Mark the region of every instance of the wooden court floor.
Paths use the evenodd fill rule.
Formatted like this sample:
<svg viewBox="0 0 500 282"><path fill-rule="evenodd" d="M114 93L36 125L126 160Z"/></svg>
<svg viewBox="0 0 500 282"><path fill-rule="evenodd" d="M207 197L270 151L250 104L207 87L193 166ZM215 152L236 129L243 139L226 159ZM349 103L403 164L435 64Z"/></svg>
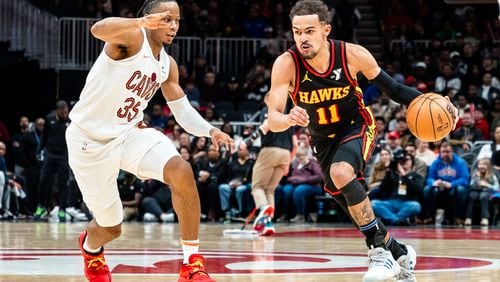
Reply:
<svg viewBox="0 0 500 282"><path fill-rule="evenodd" d="M360 281L366 268L367 257L363 239L358 232L349 226L332 224L276 225L277 235L270 237L223 237L223 229L239 228L240 225L201 224L201 250L207 259L207 265L212 275L218 282L231 281L255 282L274 281ZM462 228L450 229L418 226L405 228L392 228L391 232L400 240L413 245L419 255L416 271L417 281L500 281L500 229ZM85 281L82 271L82 263L77 244L77 236L86 223L0 222L0 281L47 281L51 282L74 281ZM113 281L176 281L181 255L179 248L179 229L177 224L137 223L124 224L122 237L107 246L106 257L113 273Z"/></svg>

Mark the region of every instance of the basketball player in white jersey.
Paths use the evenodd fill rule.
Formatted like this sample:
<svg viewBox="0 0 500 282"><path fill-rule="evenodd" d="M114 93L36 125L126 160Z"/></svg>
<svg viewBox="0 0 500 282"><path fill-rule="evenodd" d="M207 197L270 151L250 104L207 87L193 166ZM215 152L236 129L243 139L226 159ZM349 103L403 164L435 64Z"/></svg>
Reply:
<svg viewBox="0 0 500 282"><path fill-rule="evenodd" d="M163 44L171 44L179 28L180 13L178 4L171 0L146 0L139 12L140 18L106 18L94 24L91 28L92 35L105 42L104 48L89 73L79 100L70 112L71 124L66 132L69 154L69 162L85 201L95 217L80 236L79 243L84 259L84 269L87 280L95 282L111 281L111 274L103 255L103 246L120 235L123 214L116 181L120 168L143 178L151 178L167 183L171 187L173 204L179 219L182 249L184 258L178 281L215 281L206 271L203 257L198 253L199 239L200 203L191 166L179 156L173 143L162 133L154 129L142 127L143 111L155 93L160 88L178 123L191 134L210 137L217 148L219 144L233 148L233 140L226 134L209 124L193 109L178 83L178 67L174 59L164 52Z"/></svg>

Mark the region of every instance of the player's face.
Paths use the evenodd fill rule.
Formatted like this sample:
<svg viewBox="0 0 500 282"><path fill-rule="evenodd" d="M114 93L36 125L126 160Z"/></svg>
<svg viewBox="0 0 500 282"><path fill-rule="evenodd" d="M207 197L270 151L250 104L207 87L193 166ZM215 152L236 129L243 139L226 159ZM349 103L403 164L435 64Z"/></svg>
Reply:
<svg viewBox="0 0 500 282"><path fill-rule="evenodd" d="M164 44L171 44L179 28L180 16L180 11L179 7L177 3L172 1L173 2L161 2L150 12L155 13L166 12L168 13L164 20L169 26L166 28L159 29L155 30L152 30L154 36Z"/></svg>
<svg viewBox="0 0 500 282"><path fill-rule="evenodd" d="M294 38L295 43L301 55L306 59L311 59L315 57L326 40L328 35L331 30L331 26L324 22L320 22L318 15L314 14L312 15L294 16L292 23L292 30Z"/></svg>

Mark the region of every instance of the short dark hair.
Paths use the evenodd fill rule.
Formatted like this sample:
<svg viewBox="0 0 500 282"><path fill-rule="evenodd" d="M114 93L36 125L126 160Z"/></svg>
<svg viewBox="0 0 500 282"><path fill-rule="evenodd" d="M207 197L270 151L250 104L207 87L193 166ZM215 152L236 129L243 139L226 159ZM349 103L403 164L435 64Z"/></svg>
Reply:
<svg viewBox="0 0 500 282"><path fill-rule="evenodd" d="M290 12L289 16L291 22L295 16L312 15L317 14L320 22L330 23L331 19L331 14L328 7L325 3L320 0L300 0L293 6Z"/></svg>
<svg viewBox="0 0 500 282"><path fill-rule="evenodd" d="M142 17L147 14L151 14L151 11L159 4L163 2L173 2L177 3L177 1L173 0L145 0L143 4L139 10L137 14L137 17Z"/></svg>

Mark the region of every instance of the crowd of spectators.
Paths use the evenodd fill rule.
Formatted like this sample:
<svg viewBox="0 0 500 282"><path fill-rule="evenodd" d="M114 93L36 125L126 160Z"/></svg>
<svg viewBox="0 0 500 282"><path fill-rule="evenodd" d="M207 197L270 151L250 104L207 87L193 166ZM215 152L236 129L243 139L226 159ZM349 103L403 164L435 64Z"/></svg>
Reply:
<svg viewBox="0 0 500 282"><path fill-rule="evenodd" d="M435 143L422 142L411 135L406 125L405 108L394 102L360 77L359 82L365 94L365 103L372 108L377 123L376 150L365 172L367 184L376 214L389 225L402 225L423 223L468 225L479 222L485 226L493 218L500 166L500 86L498 72L500 53L500 21L482 6L452 6L431 0L411 1L373 1L390 8L378 13L385 41L386 53L380 65L398 82L414 87L423 92L435 92L449 97L459 110L460 119L455 131L446 139ZM148 110L145 123L163 132L173 140L183 158L191 164L196 177L202 208L202 220L215 221L245 217L253 208L249 182L255 157L259 151L258 143L249 150L240 148L233 154L216 150L207 139L190 136L178 126L165 103L155 99ZM209 121L216 122L238 142L250 136L254 126L237 127L231 124L233 120L241 120L241 113L253 114L262 108L262 99L269 89L270 65L257 61L244 78L233 76L221 77L200 55L193 68L179 65L180 82L191 102ZM212 0L201 3L179 0L184 13L180 34L201 36L287 37L289 21L287 17L288 1L248 1ZM43 118L39 118L36 123L23 121L21 126L11 138L7 129L2 130L0 148L0 169L3 173L0 208L3 217L10 218L35 212L37 184L26 183L26 165L13 156L21 150L29 150L34 167L41 167L33 145L40 136ZM310 145L307 129L296 129L301 148L277 191L277 218L294 222L314 221L315 206L307 204L306 199L316 196L325 196ZM176 220L170 201L169 191L162 182L138 180L124 173L119 180L127 220L138 220L171 222ZM32 0L36 4L42 6L61 16L104 17L112 15L132 16L143 1L56 1ZM406 44L390 46L392 39L404 39ZM432 40L428 46L415 44L415 40ZM52 197L51 208L57 205L56 197ZM84 204L79 200L79 209L85 210ZM17 165L25 170L16 170Z"/></svg>

